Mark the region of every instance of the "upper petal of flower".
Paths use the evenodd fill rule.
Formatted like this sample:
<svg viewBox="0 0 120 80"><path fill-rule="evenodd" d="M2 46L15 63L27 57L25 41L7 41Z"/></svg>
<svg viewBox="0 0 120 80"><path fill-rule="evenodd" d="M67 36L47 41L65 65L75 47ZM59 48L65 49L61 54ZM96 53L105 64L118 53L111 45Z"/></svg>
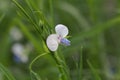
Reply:
<svg viewBox="0 0 120 80"><path fill-rule="evenodd" d="M48 47L51 51L56 51L58 47L58 35L56 34L52 34L50 35L49 35L46 42Z"/></svg>
<svg viewBox="0 0 120 80"><path fill-rule="evenodd" d="M56 33L62 37L64 37L68 35L68 29L65 25L59 24L57 25L56 25L55 29Z"/></svg>

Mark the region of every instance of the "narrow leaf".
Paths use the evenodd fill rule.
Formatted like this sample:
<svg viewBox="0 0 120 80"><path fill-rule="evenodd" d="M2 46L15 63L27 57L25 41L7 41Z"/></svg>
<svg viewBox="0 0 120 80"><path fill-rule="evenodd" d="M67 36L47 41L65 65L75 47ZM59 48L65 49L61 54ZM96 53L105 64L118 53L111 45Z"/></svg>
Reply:
<svg viewBox="0 0 120 80"><path fill-rule="evenodd" d="M92 64L87 60L87 62L95 78L95 80L102 80L95 69L94 68Z"/></svg>
<svg viewBox="0 0 120 80"><path fill-rule="evenodd" d="M9 80L15 80L15 79L9 71L0 63L0 70L8 79Z"/></svg>

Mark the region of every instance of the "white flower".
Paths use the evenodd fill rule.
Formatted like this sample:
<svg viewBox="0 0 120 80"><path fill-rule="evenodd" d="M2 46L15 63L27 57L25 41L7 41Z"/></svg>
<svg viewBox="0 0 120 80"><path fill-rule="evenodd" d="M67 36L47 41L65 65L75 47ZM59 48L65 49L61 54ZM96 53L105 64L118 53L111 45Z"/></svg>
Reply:
<svg viewBox="0 0 120 80"><path fill-rule="evenodd" d="M29 55L25 54L25 48L22 44L18 43L15 43L12 47L12 51L14 55L14 59L17 61L22 61L20 62L26 63L28 60L28 56Z"/></svg>
<svg viewBox="0 0 120 80"><path fill-rule="evenodd" d="M49 35L46 41L48 48L52 51L56 51L58 47L59 43L64 44L62 45L69 46L70 45L70 41L66 38L65 38L68 34L69 33L68 29L65 25L59 24L58 25L57 24L55 28L56 34L53 34Z"/></svg>
<svg viewBox="0 0 120 80"><path fill-rule="evenodd" d="M10 36L14 39L12 40L18 41L22 39L23 38L23 34L21 32L17 27L12 27L14 28L11 28L10 32Z"/></svg>

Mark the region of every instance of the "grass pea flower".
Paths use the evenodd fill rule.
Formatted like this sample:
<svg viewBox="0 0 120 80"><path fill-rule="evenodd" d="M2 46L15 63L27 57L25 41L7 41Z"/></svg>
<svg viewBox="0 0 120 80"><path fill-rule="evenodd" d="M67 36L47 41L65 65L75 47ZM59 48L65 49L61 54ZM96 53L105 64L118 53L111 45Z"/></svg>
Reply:
<svg viewBox="0 0 120 80"><path fill-rule="evenodd" d="M56 34L50 34L47 38L46 42L48 47L51 51L56 51L59 45L60 44L64 44L62 45L69 46L70 45L70 41L66 38L65 38L68 34L69 33L68 29L65 25L61 24L59 24L55 26L55 30Z"/></svg>

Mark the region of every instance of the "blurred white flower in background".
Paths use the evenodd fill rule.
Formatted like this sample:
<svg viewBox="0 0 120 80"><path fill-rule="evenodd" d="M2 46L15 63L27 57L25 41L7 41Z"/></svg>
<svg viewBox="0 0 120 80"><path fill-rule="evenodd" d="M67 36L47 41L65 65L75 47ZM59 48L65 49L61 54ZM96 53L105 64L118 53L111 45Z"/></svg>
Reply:
<svg viewBox="0 0 120 80"><path fill-rule="evenodd" d="M23 45L20 43L17 43L13 44L12 48L12 52L14 55L14 61L17 62L27 63L29 60L29 55L32 51L33 49L33 45L31 43L27 43L24 45Z"/></svg>
<svg viewBox="0 0 120 80"><path fill-rule="evenodd" d="M19 43L15 43L12 47L12 51L14 55L14 60L17 62L21 62L25 63L28 62L28 53L25 47L24 45L23 47L23 45Z"/></svg>
<svg viewBox="0 0 120 80"><path fill-rule="evenodd" d="M59 24L58 25L57 24L55 28L56 34L53 34L49 35L46 41L48 48L52 51L56 51L58 47L59 43L64 44L62 45L69 46L70 45L70 41L66 38L65 38L68 34L69 33L68 29L65 25Z"/></svg>
<svg viewBox="0 0 120 80"><path fill-rule="evenodd" d="M10 35L14 43L13 42L12 49L12 53L15 55L13 57L15 62L18 62L27 63L29 59L29 55L33 49L33 45L31 43L27 42L24 44L21 43L21 41L24 37L22 33L19 29L20 28L14 27L12 29L11 27L10 34Z"/></svg>
<svg viewBox="0 0 120 80"><path fill-rule="evenodd" d="M10 32L10 36L11 36L13 40L18 41L22 39L23 37L22 32L16 27L12 27L14 28L11 28Z"/></svg>

